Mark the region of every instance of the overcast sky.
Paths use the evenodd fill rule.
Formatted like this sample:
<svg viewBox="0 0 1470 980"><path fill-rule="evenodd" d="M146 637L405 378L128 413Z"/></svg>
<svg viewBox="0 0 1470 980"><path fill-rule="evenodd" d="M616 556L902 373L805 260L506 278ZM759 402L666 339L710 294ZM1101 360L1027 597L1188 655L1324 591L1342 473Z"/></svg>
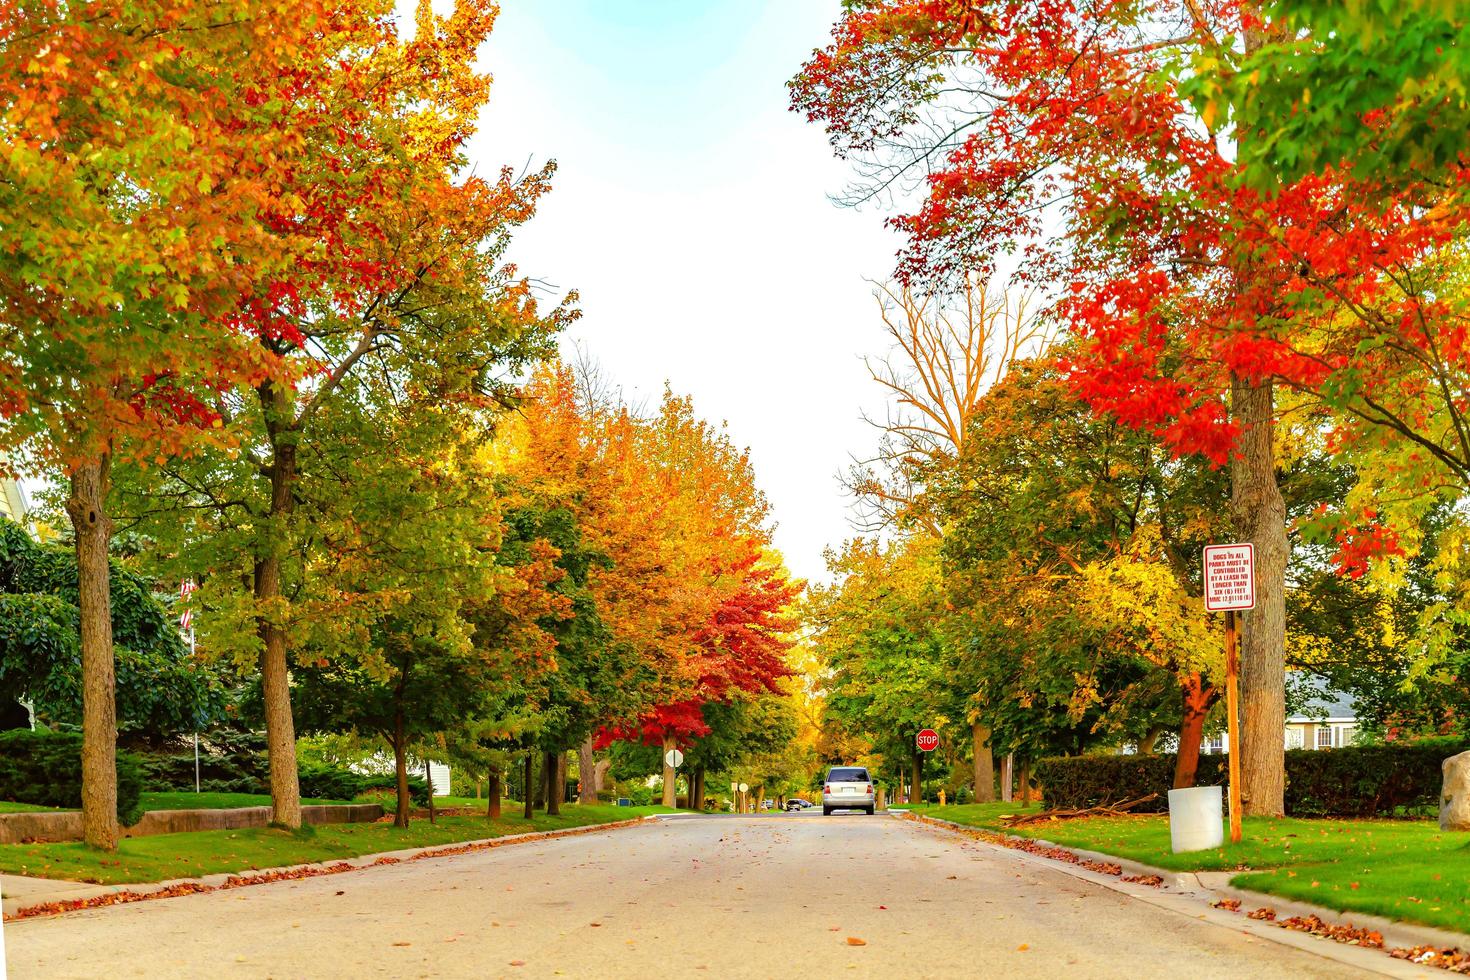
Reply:
<svg viewBox="0 0 1470 980"><path fill-rule="evenodd" d="M555 190L518 238L511 257L527 275L580 291L584 316L564 345L580 341L632 398L656 399L665 381L693 397L702 416L727 423L735 443L750 448L760 483L773 503L777 544L796 575L823 578L822 549L851 535L844 495L835 478L850 454L871 447L876 435L859 419L861 408L881 406L881 394L868 379L859 357L884 349L869 279L889 273L898 241L882 227L883 213L835 207L826 196L842 189L849 172L831 157L821 130L788 111L784 84L814 46L822 45L840 9L839 0L504 0L501 17L483 57L496 82L472 155L481 169L557 160Z"/></svg>

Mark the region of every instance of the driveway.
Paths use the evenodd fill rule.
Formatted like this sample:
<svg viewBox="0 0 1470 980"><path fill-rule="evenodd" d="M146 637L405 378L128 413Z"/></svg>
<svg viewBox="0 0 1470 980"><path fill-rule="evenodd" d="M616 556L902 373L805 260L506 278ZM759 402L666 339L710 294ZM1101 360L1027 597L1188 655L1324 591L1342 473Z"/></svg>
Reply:
<svg viewBox="0 0 1470 980"><path fill-rule="evenodd" d="M803 977L807 976L1181 978L1365 976L1349 965L1267 940L1240 928L1157 907L1008 851L997 850L894 817L831 816L652 820L643 826L305 880L122 906L5 925L5 947L11 978L180 977Z"/></svg>

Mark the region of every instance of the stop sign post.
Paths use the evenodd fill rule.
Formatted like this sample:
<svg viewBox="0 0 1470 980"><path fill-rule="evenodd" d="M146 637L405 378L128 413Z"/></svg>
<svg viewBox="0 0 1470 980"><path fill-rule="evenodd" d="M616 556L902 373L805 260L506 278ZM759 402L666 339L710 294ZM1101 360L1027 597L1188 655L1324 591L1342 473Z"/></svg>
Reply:
<svg viewBox="0 0 1470 980"><path fill-rule="evenodd" d="M1204 588L1206 610L1210 612L1221 611L1225 613L1225 628L1229 786L1229 809L1231 841L1236 844L1242 839L1240 791L1239 787L1238 662L1236 639L1236 612L1255 608L1254 548L1252 543L1233 544L1206 546L1203 551Z"/></svg>
<svg viewBox="0 0 1470 980"><path fill-rule="evenodd" d="M934 730L926 728L918 733L916 740L916 745L919 750L926 752L931 752L938 748L939 742L939 736Z"/></svg>

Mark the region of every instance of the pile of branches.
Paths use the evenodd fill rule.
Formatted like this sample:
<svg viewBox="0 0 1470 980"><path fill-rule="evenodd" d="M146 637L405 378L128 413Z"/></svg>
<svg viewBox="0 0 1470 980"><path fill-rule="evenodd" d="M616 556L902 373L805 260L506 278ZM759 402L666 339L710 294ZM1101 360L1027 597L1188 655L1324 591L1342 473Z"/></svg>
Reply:
<svg viewBox="0 0 1470 980"><path fill-rule="evenodd" d="M1113 803L1106 803L1091 807L1078 809L1062 808L1047 810L1032 814L1004 814L998 818L1009 827L1017 827L1039 822L1097 816L1126 816L1136 807L1156 800L1159 794L1151 793L1135 799Z"/></svg>

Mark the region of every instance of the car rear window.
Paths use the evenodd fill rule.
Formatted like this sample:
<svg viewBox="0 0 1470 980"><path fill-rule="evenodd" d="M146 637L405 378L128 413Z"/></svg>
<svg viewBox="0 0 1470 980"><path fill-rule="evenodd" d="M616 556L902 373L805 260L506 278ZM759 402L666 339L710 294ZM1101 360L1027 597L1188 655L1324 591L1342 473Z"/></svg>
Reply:
<svg viewBox="0 0 1470 980"><path fill-rule="evenodd" d="M834 768L829 771L828 782L869 782L868 771L863 768Z"/></svg>

